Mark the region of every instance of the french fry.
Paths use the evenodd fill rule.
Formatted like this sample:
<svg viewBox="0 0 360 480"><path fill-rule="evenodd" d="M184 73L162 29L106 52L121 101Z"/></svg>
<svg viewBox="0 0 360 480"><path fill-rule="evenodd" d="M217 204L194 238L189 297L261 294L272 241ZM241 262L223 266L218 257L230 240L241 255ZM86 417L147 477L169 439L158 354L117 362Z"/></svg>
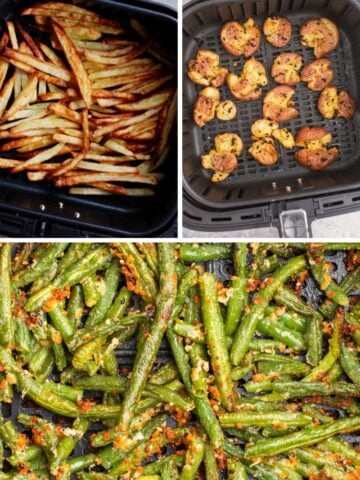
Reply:
<svg viewBox="0 0 360 480"><path fill-rule="evenodd" d="M31 181L40 181L45 179L47 175L47 172L45 171L37 171L33 172L29 171L28 173L27 171L27 178Z"/></svg>
<svg viewBox="0 0 360 480"><path fill-rule="evenodd" d="M146 184L155 185L159 182L155 175L141 175L137 174L115 173L103 173L99 172L93 173L75 173L69 172L68 174L61 177L57 177L55 180L55 185L60 187L67 186L71 186L83 184L87 184L95 182L121 182L142 183Z"/></svg>
<svg viewBox="0 0 360 480"><path fill-rule="evenodd" d="M14 87L16 74L14 73L12 77L7 81L0 93L0 118L3 116L4 112L12 94Z"/></svg>
<svg viewBox="0 0 360 480"><path fill-rule="evenodd" d="M144 72L133 75L129 74L116 77L104 78L97 80L92 83L92 87L95 89L111 88L126 84L132 85L137 82L143 82L148 81L154 78L158 77L158 72L154 70L152 71ZM131 90L131 88L127 88L127 90Z"/></svg>
<svg viewBox="0 0 360 480"><path fill-rule="evenodd" d="M33 152L34 151L45 147L50 146L56 143L51 136L47 136L49 137L42 137L37 141L31 142L33 143L28 143L22 147L18 148L18 152L21 153ZM32 139L36 138L40 138L38 137L33 137Z"/></svg>
<svg viewBox="0 0 360 480"><path fill-rule="evenodd" d="M93 187L73 187L69 189L69 193L73 195L85 195L87 196L92 195L100 195L111 196L112 194L110 191L106 191L99 188ZM0 167L1 169L1 165L0 163Z"/></svg>
<svg viewBox="0 0 360 480"><path fill-rule="evenodd" d="M48 110L53 113L60 117L65 118L81 125L83 121L83 116L79 113L71 109L60 103L53 103L49 105Z"/></svg>
<svg viewBox="0 0 360 480"><path fill-rule="evenodd" d="M50 115L40 119L33 120L29 120L15 127L11 131L14 133L25 132L28 128L35 129L39 129L43 128L45 129L60 128L58 127L67 128L77 128L77 123L73 122L69 120L57 117L54 115Z"/></svg>
<svg viewBox="0 0 360 480"><path fill-rule="evenodd" d="M140 160L132 156L124 156L126 155L118 156L114 156L97 154L90 151L89 152L85 157L86 160L92 160L100 162L109 163L125 163Z"/></svg>
<svg viewBox="0 0 360 480"><path fill-rule="evenodd" d="M63 80L69 82L71 78L71 74L68 70L48 62L43 61L36 58L35 56L28 54L9 48L5 48L3 55L7 57L18 61L22 63L38 70L49 75Z"/></svg>
<svg viewBox="0 0 360 480"><path fill-rule="evenodd" d="M74 155L74 157L66 160L60 164L58 168L57 168L50 174L50 178L54 178L59 177L76 168L84 158L86 152L84 150Z"/></svg>
<svg viewBox="0 0 360 480"><path fill-rule="evenodd" d="M127 75L132 75L136 73L143 73L149 71L153 69L160 69L161 66L154 64L153 60L149 59L136 59L129 62L126 66L120 67L116 67L104 69L103 68L99 71L90 75L89 77L91 80L95 80L103 78L115 77Z"/></svg>
<svg viewBox="0 0 360 480"><path fill-rule="evenodd" d="M34 56L41 60L44 60L44 57L40 49L29 33L25 30L19 22L15 22L16 28L18 30Z"/></svg>
<svg viewBox="0 0 360 480"><path fill-rule="evenodd" d="M154 109L163 105L169 98L171 96L171 92L170 91L159 93L133 103L118 104L117 107L118 110L127 111L142 111L147 110Z"/></svg>
<svg viewBox="0 0 360 480"><path fill-rule="evenodd" d="M29 139L27 138L23 138L21 139L13 140L9 142L3 143L0 147L0 151L3 152L17 149L21 147L25 146L29 144ZM38 137L33 137L30 144L33 142L37 142L42 140L44 138L45 141L46 137L36 136Z"/></svg>
<svg viewBox="0 0 360 480"><path fill-rule="evenodd" d="M60 133L55 133L53 137L54 139L55 140L59 142L63 142L66 144L74 145L79 146L81 147L83 142L82 138L72 136Z"/></svg>
<svg viewBox="0 0 360 480"><path fill-rule="evenodd" d="M39 42L39 46L44 55L54 64L60 67L65 68L67 68L65 64L62 60L50 47L45 44L41 42Z"/></svg>
<svg viewBox="0 0 360 480"><path fill-rule="evenodd" d="M139 173L137 167L123 166L114 165L110 164L98 163L82 161L78 165L78 167L84 170L88 170L100 172L115 173L135 173L133 174Z"/></svg>
<svg viewBox="0 0 360 480"><path fill-rule="evenodd" d="M59 24L52 19L52 25L55 34L64 51L66 57L72 69L78 84L79 89L81 93L86 106L90 109L91 103L91 88L90 81L88 77L87 73L82 64L81 59L78 54L75 46L70 38Z"/></svg>
<svg viewBox="0 0 360 480"><path fill-rule="evenodd" d="M50 147L49 149L45 150L34 156L28 160L17 166L12 169L12 173L17 173L21 171L26 170L27 166L32 165L37 165L46 161L53 158L58 155L65 145L64 143L59 143L54 146Z"/></svg>
<svg viewBox="0 0 360 480"><path fill-rule="evenodd" d="M110 183L104 182L98 182L91 184L98 188L103 189L108 192L110 192L114 194L130 196L152 196L156 193L152 189L148 188L124 188Z"/></svg>
<svg viewBox="0 0 360 480"><path fill-rule="evenodd" d="M156 115L160 111L159 107L154 109L148 110L146 112L128 119L118 121L112 124L103 126L98 128L94 133L94 137L96 137L108 134L120 128L136 124L136 123L140 123L146 119Z"/></svg>
<svg viewBox="0 0 360 480"><path fill-rule="evenodd" d="M175 92L171 101L169 108L167 112L167 116L163 124L163 126L159 136L159 141L156 148L156 153L159 158L162 154L165 147L166 147L171 130L176 117L177 107L177 92Z"/></svg>
<svg viewBox="0 0 360 480"><path fill-rule="evenodd" d="M2 88L8 72L9 64L9 63L2 61L0 61L0 89Z"/></svg>
<svg viewBox="0 0 360 480"><path fill-rule="evenodd" d="M67 96L66 92L60 91L56 92L50 92L39 94L39 96L40 100L45 101L53 101L62 100L66 98L67 98Z"/></svg>
<svg viewBox="0 0 360 480"><path fill-rule="evenodd" d="M15 99L11 106L3 116L1 121L12 119L13 115L18 111L21 110L29 105L37 88L38 82L37 74L30 77L29 78L24 88L21 92Z"/></svg>
<svg viewBox="0 0 360 480"><path fill-rule="evenodd" d="M103 52L109 51L107 52L116 51L119 47L123 47L128 46L135 44L133 43L135 42L124 39L118 42L120 43L116 45L109 44L104 42L95 42L83 40L76 40L75 38L74 43L78 49L82 49L83 50L85 49Z"/></svg>
<svg viewBox="0 0 360 480"><path fill-rule="evenodd" d="M9 57L0 56L0 60L11 64L23 71L29 74L33 74L37 73L40 80L44 80L49 83L59 86L63 87L67 87L68 83L64 80L57 77L54 77L38 70L22 62Z"/></svg>

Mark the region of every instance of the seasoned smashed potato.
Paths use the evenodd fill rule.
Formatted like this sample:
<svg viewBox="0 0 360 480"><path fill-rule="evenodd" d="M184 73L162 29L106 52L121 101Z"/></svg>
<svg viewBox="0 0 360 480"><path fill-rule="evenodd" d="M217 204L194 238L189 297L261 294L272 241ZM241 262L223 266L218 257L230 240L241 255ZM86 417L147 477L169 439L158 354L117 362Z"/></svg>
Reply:
<svg viewBox="0 0 360 480"><path fill-rule="evenodd" d="M237 160L235 155L231 153L227 152L223 153L219 153L213 149L207 154L201 157L202 168L207 169L214 170L214 173L211 179L212 182L216 183L220 182L224 180L228 177L230 173L236 169L237 165Z"/></svg>
<svg viewBox="0 0 360 480"><path fill-rule="evenodd" d="M333 163L339 155L338 147L328 148L327 147L332 141L332 135L323 128L321 127L302 127L298 132L296 136L296 146L304 148L295 154L297 160L299 164L312 170L321 170L327 167Z"/></svg>
<svg viewBox="0 0 360 480"><path fill-rule="evenodd" d="M220 58L216 53L209 50L199 50L197 53L196 59L191 59L188 64L188 77L194 82L201 85L219 87L225 83L226 76L228 72L227 69L219 66Z"/></svg>
<svg viewBox="0 0 360 480"><path fill-rule="evenodd" d="M303 69L301 73L301 80L307 83L308 88L314 91L319 91L323 90L326 86L330 85L334 78L334 72L332 68L330 60L326 59L320 59L312 62L306 65Z"/></svg>
<svg viewBox="0 0 360 480"><path fill-rule="evenodd" d="M317 149L304 149L297 152L295 154L296 159L301 166L306 167L312 170L317 171L322 170L331 165L336 159L339 155L339 151L337 147L334 147L330 149L325 148Z"/></svg>
<svg viewBox="0 0 360 480"><path fill-rule="evenodd" d="M281 129L277 129L272 132L272 136L282 144L284 148L289 149L293 149L295 146L295 140L291 132L284 128L279 128Z"/></svg>
<svg viewBox="0 0 360 480"><path fill-rule="evenodd" d="M237 109L235 104L233 101L229 100L225 100L219 104L216 110L216 115L219 120L227 121L231 120L235 118L237 113Z"/></svg>
<svg viewBox="0 0 360 480"><path fill-rule="evenodd" d="M250 155L260 164L263 165L268 166L272 165L276 163L278 159L278 154L276 148L275 143L272 137L267 136L254 142L251 146L249 150Z"/></svg>
<svg viewBox="0 0 360 480"><path fill-rule="evenodd" d="M337 116L348 120L352 118L356 111L356 104L353 98L346 91L342 91L338 94L336 87L326 87L321 93L318 102L318 109L325 119L331 119Z"/></svg>
<svg viewBox="0 0 360 480"><path fill-rule="evenodd" d="M238 100L247 101L256 100L260 98L262 93L262 88L268 84L268 80L264 66L253 57L244 63L243 70L239 76L229 73L226 78L227 84L232 93Z"/></svg>
<svg viewBox="0 0 360 480"><path fill-rule="evenodd" d="M241 138L237 134L229 133L223 133L225 134L220 134L215 137L215 149L217 153L222 153L229 152L239 157L243 149L243 143Z"/></svg>
<svg viewBox="0 0 360 480"><path fill-rule="evenodd" d="M231 55L238 56L244 55L247 59L248 58L255 54L260 47L261 33L255 22L251 17L243 24L233 21L225 23L221 30L220 37L224 47Z"/></svg>
<svg viewBox="0 0 360 480"><path fill-rule="evenodd" d="M297 117L299 114L298 110L292 106L292 97L296 91L294 89L288 86L283 85L274 88L267 93L264 99L263 106L263 114L264 118L281 123L281 122L288 121Z"/></svg>
<svg viewBox="0 0 360 480"><path fill-rule="evenodd" d="M259 119L253 123L251 128L251 132L254 138L259 139L272 135L273 131L279 128L278 122L274 122L266 119Z"/></svg>
<svg viewBox="0 0 360 480"><path fill-rule="evenodd" d="M303 46L314 48L314 54L316 58L321 58L327 56L337 48L340 40L340 34L336 25L330 20L326 18L321 18L317 19L312 19L305 22L300 29L301 38L301 42Z"/></svg>
<svg viewBox="0 0 360 480"><path fill-rule="evenodd" d="M300 77L299 72L302 66L302 56L299 54L288 52L286 52L279 55L274 61L272 68L271 74L273 78L276 83L291 86L295 85L301 81Z"/></svg>
<svg viewBox="0 0 360 480"><path fill-rule="evenodd" d="M217 88L213 87L207 87L201 90L195 104L194 109L193 115L195 123L200 127L203 127L207 123L214 119L215 115L216 109L220 102L220 94Z"/></svg>
<svg viewBox="0 0 360 480"><path fill-rule="evenodd" d="M265 36L267 41L273 46L277 48L282 48L286 46L289 42L291 38L292 32L292 27L291 23L287 18L283 17L275 17L268 17L265 21L263 27L263 32Z"/></svg>

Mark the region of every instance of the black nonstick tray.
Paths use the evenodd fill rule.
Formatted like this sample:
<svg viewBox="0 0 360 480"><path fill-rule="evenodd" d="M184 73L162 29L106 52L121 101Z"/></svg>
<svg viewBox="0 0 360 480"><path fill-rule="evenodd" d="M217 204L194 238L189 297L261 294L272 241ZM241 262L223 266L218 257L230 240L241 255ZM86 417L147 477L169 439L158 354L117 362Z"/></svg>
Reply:
<svg viewBox="0 0 360 480"><path fill-rule="evenodd" d="M292 121L281 124L295 134L300 127L306 125L323 126L333 134L333 145L340 148L340 157L327 169L322 172L313 172L297 164L294 154L295 150L286 150L279 146L279 163L270 167L261 166L247 153L251 143L251 124L262 116L262 100L251 102L236 101L226 86L221 88L221 99L230 98L237 104L237 116L231 123L214 120L201 129L196 126L192 119L193 106L201 86L196 85L186 77L188 59L194 58L198 49L211 49L220 55L221 65L236 73L240 72L245 59L229 55L221 45L219 35L221 27L226 21L235 20L242 22L251 15L261 28L266 16L281 15L288 17L293 25L293 35L290 44L282 49L273 48L262 35L261 48L254 56L265 65L270 82L265 92L276 86L270 75L272 62L279 53L289 51L302 54L305 64L315 59L313 52L300 44L299 26L306 20L315 17L326 16L335 21L341 32L340 46L328 57L332 62L335 73L334 85L347 90L355 99L359 99L358 78L360 67L360 60L357 46L360 39L360 2L353 0L277 0L243 0L237 1L195 0L185 6L183 16L184 81L183 136L183 180L186 202L184 221L193 220L192 229L196 223L190 216L198 217L198 210L216 213L220 222L224 211L233 212L250 206L303 198L360 188L360 170L356 168L360 158L359 148L360 112L356 114L352 121L338 119L324 121L316 106L319 93L310 91L304 83L297 84L295 102L301 115ZM244 142L244 150L238 162L238 168L228 179L218 185L210 182L211 172L201 168L199 156L213 148L213 140L216 135L225 132L239 133Z"/></svg>
<svg viewBox="0 0 360 480"><path fill-rule="evenodd" d="M25 431L25 428L17 422L17 417L19 413L23 413L40 416L50 421L56 422L60 420L64 426L72 424L71 419L60 417L36 405L30 400L22 398L16 391L12 404L0 403L0 412L5 420L10 420L17 427L18 431ZM217 278L225 283L229 281L234 273L231 260L222 260L220 261L211 261L204 263L205 270L216 274ZM345 259L346 253L339 251L328 252L326 256L326 261L332 264L332 277L339 284L346 274ZM316 285L313 279L311 278L305 280L303 289L301 293L302 298L315 308L321 304L324 299L323 294ZM135 356L135 346L133 340L125 344L118 350L117 355L119 366L131 366ZM94 423L84 437L77 445L71 457L76 457L90 452L91 448L89 445L88 438L92 433L101 429L100 424ZM165 363L172 358L169 347L166 340L162 344L156 360L157 364ZM355 447L360 445L360 433L349 434L340 436ZM335 409L325 406L327 410L337 416L344 416L344 411ZM360 296L360 288L350 294L353 296ZM94 392L89 392L88 398L94 398ZM248 395L244 390L240 388L242 393ZM76 474L72 478L76 480ZM225 480L225 475L221 478Z"/></svg>
<svg viewBox="0 0 360 480"><path fill-rule="evenodd" d="M129 198L116 196L106 197L69 195L66 189L57 189L51 185L29 182L24 175L11 176L3 170L0 171L0 213L9 212L21 218L30 216L47 224L47 231L60 229L56 226L63 225L65 232L67 227L74 232L73 236L83 236L83 231L88 236L150 237L161 236L170 230L177 232L172 226L177 224L177 137L173 133L171 148L168 158L163 167L165 177L156 188L155 197ZM81 2L82 5L100 13L106 17L116 19L122 22L132 15L138 18L150 32L154 33L159 41L169 50L176 63L177 51L177 13L172 9L146 0L97 0ZM17 17L25 6L36 3L36 0L0 0L0 15L3 20ZM38 232L20 231L17 236L37 236ZM63 236L59 233L52 236Z"/></svg>

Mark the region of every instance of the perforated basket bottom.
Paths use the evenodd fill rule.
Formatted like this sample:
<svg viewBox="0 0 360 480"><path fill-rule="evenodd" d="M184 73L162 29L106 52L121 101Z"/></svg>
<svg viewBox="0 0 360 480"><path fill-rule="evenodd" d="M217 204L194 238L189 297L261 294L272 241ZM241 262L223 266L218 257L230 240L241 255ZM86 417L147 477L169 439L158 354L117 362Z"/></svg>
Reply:
<svg viewBox="0 0 360 480"><path fill-rule="evenodd" d="M294 155L295 150L286 150L276 141L279 152L279 160L277 164L270 167L261 166L249 155L248 150L251 145L251 126L254 121L262 117L262 102L265 92L278 85L271 79L271 67L275 58L282 52L291 51L302 55L304 65L314 60L313 50L302 46L300 42L299 27L308 18L319 17L319 12L286 13L293 26L293 33L291 41L284 49L273 48L262 35L261 47L255 56L266 68L270 82L260 100L252 102L242 102L235 100L227 86L221 88L221 99L232 99L237 104L237 117L229 122L214 120L201 129L196 126L192 119L192 109L196 98L202 87L193 83L186 77L184 81L185 124L188 128L186 142L192 154L185 158L184 170L185 182L190 192L205 200L219 203L231 201L235 205L237 199L241 199L244 187L254 185L268 186L270 191L272 183L287 180L294 182L298 179L319 174L311 172L297 163ZM333 146L339 146L341 156L325 171L332 172L346 168L354 162L358 153L359 143L356 133L359 129L360 115L356 114L353 120L347 121L342 119L324 120L317 108L319 93L310 91L305 83L301 83L296 86L296 93L293 98L300 113L299 117L289 122L285 122L280 125L287 128L295 135L300 126L309 125L322 126L333 134ZM225 132L238 133L244 141L244 150L238 161L237 170L226 180L220 184L215 185L210 182L212 171L201 169L200 156L213 148L214 136ZM203 19L204 25L198 37L192 38L189 46L186 50L184 66L186 72L188 59L195 57L198 49L209 49L219 54L221 59L220 63L230 71L239 74L244 64L244 59L232 56L226 52L221 44L219 35L221 27L225 22L221 20L216 24L207 25ZM356 79L350 42L345 31L341 30L341 44L330 57L335 74L333 84L348 91L356 98ZM265 17L255 17L257 24L261 27Z"/></svg>
<svg viewBox="0 0 360 480"><path fill-rule="evenodd" d="M0 402L0 412L5 421L10 420L16 427L18 431L27 431L17 420L17 416L22 413L41 416L49 421L57 423L60 421L63 426L69 426L73 423L71 419L58 416L38 406L30 400L22 397L15 391L13 402L10 404ZM215 274L220 281L227 283L231 278L234 273L231 260L222 260L220 261L209 261L204 264L205 270ZM332 264L332 277L339 284L346 274L347 270L344 262L346 253L342 252L329 252L326 256L326 261ZM309 304L316 308L322 303L324 297L312 278L308 278L305 282L301 295ZM119 367L131 367L135 356L135 344L133 340L125 344L117 352L117 356ZM93 423L91 427L84 437L77 445L70 458L77 457L92 452L88 439L91 434L105 428L99 423ZM170 360L172 357L167 341L163 341L156 360L157 365L165 363ZM359 433L340 436L345 440L355 446L360 443L360 435ZM329 407L323 407L338 417L344 416L343 411L334 409ZM86 398L102 400L98 392L87 392ZM247 394L244 389L240 385L240 390L242 394L251 396L251 394ZM360 289L352 292L352 295L360 296ZM8 449L6 449L5 456L9 455ZM76 480L76 475L72 475L72 479ZM59 380L54 375L53 380ZM223 475L222 479L227 478Z"/></svg>

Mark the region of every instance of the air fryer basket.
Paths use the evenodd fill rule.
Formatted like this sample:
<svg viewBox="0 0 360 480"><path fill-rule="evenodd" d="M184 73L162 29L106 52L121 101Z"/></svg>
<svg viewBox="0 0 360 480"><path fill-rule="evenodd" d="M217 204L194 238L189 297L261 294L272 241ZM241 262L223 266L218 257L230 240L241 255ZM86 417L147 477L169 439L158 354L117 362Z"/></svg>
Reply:
<svg viewBox="0 0 360 480"><path fill-rule="evenodd" d="M360 113L356 114L352 121L337 119L325 121L318 111L316 105L319 93L308 90L304 83L297 85L295 100L301 115L293 121L282 124L295 134L299 127L306 125L324 126L333 134L333 146L339 146L340 156L333 165L322 172L312 172L298 165L294 155L295 150L281 149L278 164L268 167L260 166L247 152L251 142L250 124L261 117L262 99L255 102L236 102L238 111L236 118L230 122L212 121L200 130L192 120L193 104L201 87L188 80L186 75L188 59L194 58L198 49L209 49L219 53L222 65L238 74L245 60L230 56L220 44L219 32L222 25L227 21L234 20L243 21L251 15L261 27L266 16L281 15L288 17L294 26L291 43L283 49L273 48L262 36L261 49L254 56L265 65L270 80L270 71L273 60L280 52L288 51L301 53L305 64L315 59L312 50L300 45L299 27L306 19L323 16L333 19L341 30L341 44L329 57L336 73L333 84L348 91L356 99L360 99L357 78L360 73L360 53L357 47L360 37L360 3L355 0L249 0L225 1L207 0L191 2L185 7L183 17L184 41L184 92L183 153L184 157L183 176L184 189L187 201L184 214L191 218L193 205L195 210L218 212L219 222L221 213L272 202L292 200L337 192L343 192L360 187L360 169L356 168L360 158L358 133L360 125ZM222 184L214 184L210 182L211 172L201 169L200 155L212 148L215 135L225 132L239 133L244 141L244 151L241 156L237 170ZM221 98L233 98L227 87L221 87ZM271 80L266 92L277 85Z"/></svg>
<svg viewBox="0 0 360 480"><path fill-rule="evenodd" d="M165 177L156 188L156 195L152 197L129 198L116 196L79 196L69 195L66 189L58 189L48 184L29 182L23 174L12 176L4 170L0 171L0 208L5 212L9 211L21 217L31 216L52 225L67 224L73 229L77 228L79 233L71 236L82 236L82 231L86 231L88 235L127 236L134 237L159 236L176 223L177 209L177 142L174 134L172 141L172 146L163 168ZM149 31L154 33L162 44L166 46L176 59L177 52L177 15L173 10L142 0L131 1L103 0L85 1L81 4L110 18L118 19L121 23L132 15L139 19ZM18 17L23 7L36 3L36 0L0 0L0 13L3 19ZM19 236L36 236L37 232L30 233L23 231Z"/></svg>
<svg viewBox="0 0 360 480"><path fill-rule="evenodd" d="M60 418L62 425L71 425L71 419L59 416L48 411L38 406L28 399L22 397L15 391L13 402L10 404L4 403L0 403L0 413L5 420L11 420L12 424L15 425L18 431L24 431L26 428L17 422L17 416L21 413L33 415L38 415L50 421L58 422ZM332 264L332 276L337 283L341 282L346 273L346 268L344 262L347 253L341 251L328 252L326 256L326 261ZM218 279L225 282L229 281L234 273L231 261L227 260L221 260L219 261L209 261L204 264L205 270L216 274ZM321 292L315 284L312 278L308 278L300 295L310 304L316 308L321 302L323 297ZM135 357L135 345L132 340L123 345L116 353L119 366L131 366ZM79 442L70 458L79 456L89 453L89 444L88 439L91 434L101 429L100 424L94 423L83 439ZM165 339L162 344L156 360L157 364L165 363L172 358L168 344ZM360 435L357 433L342 435L340 436L355 447L360 443ZM335 416L343 417L343 411L324 406L329 412L333 412ZM355 290L351 295L360 296L360 290ZM240 387L242 394L251 396L253 394L247 394L245 390ZM89 392L89 398L94 398L95 392ZM73 475L74 480L77 476Z"/></svg>

